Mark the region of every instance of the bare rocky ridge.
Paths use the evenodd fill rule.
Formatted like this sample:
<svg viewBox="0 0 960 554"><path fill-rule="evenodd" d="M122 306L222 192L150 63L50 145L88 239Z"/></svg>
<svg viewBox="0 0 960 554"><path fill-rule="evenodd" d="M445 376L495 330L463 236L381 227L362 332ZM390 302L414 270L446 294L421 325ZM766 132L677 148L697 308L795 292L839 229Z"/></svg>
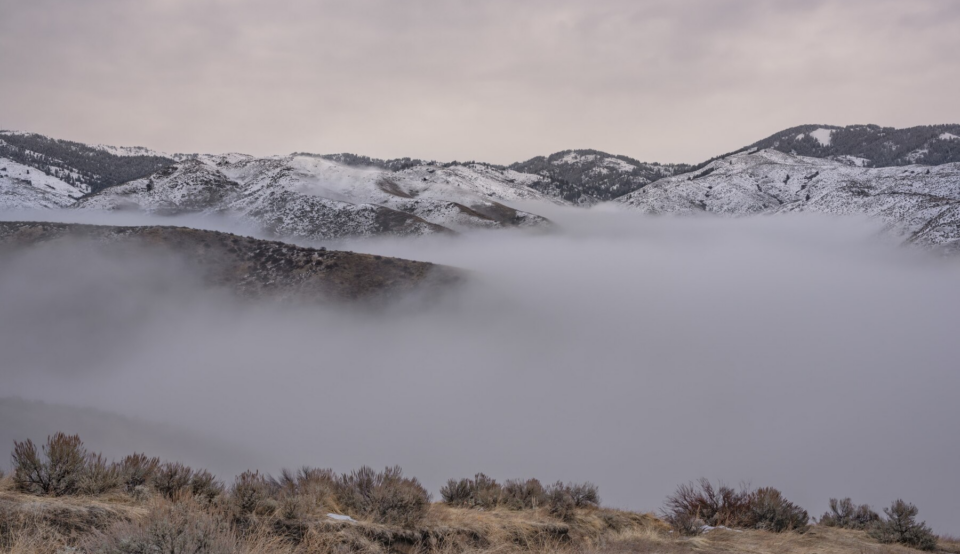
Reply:
<svg viewBox="0 0 960 554"><path fill-rule="evenodd" d="M228 290L242 297L304 300L321 302L392 297L406 292L453 284L461 278L455 269L429 263L348 252L298 247L286 243L260 240L221 232L162 226L123 227L37 222L0 222L0 257L43 244L88 244L113 250L131 248L122 252L134 256L147 256L153 253L178 256L197 271L207 285Z"/></svg>

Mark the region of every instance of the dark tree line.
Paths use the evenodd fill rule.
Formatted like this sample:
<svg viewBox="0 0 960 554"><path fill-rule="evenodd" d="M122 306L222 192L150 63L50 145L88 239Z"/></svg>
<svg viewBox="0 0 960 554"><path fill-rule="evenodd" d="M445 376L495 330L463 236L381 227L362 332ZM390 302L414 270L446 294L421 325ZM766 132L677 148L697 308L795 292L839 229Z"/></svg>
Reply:
<svg viewBox="0 0 960 554"><path fill-rule="evenodd" d="M80 143L49 138L41 135L31 134L4 134L0 143L0 156L37 169L74 185L88 185L93 192L149 175L175 162L171 159L157 156L118 156Z"/></svg>
<svg viewBox="0 0 960 554"><path fill-rule="evenodd" d="M683 164L671 164L645 163L623 155L612 155L594 150L585 149L561 151L547 156L537 157L510 165L509 169L525 173L535 174L548 178L546 182L536 183L530 186L545 193L560 197L571 202L596 201L607 201L632 192L656 180L688 171L690 166ZM635 166L631 171L625 172L604 164L606 159L616 159ZM569 154L576 154L580 156L597 156L592 160L584 160L577 164L557 163ZM598 171L602 167L606 172Z"/></svg>
<svg viewBox="0 0 960 554"><path fill-rule="evenodd" d="M750 146L763 149L772 148L782 152L811 157L826 158L844 156L852 156L869 160L868 167L888 167L914 164L933 165L960 162L960 140L940 140L941 135L948 134L960 137L960 125L945 125L923 126L899 129L869 125L838 127L815 125L805 125L785 130ZM821 128L832 130L831 139L826 146L809 134Z"/></svg>

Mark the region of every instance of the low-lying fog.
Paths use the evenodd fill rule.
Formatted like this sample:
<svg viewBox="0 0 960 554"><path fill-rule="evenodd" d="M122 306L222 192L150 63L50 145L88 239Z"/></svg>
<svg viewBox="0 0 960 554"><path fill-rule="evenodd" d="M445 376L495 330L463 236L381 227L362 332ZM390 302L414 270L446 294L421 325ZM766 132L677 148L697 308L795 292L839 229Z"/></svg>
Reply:
<svg viewBox="0 0 960 554"><path fill-rule="evenodd" d="M202 294L169 263L34 253L0 267L0 342L3 395L99 409L175 426L240 447L248 455L208 456L226 481L250 464L268 472L305 464L342 469L399 464L435 492L446 479L484 472L499 479L534 476L544 481L594 481L608 506L655 511L677 484L701 477L774 486L818 517L830 497L849 497L881 509L899 496L915 504L937 532L960 533L960 433L960 341L958 335L960 264L880 244L870 224L810 217L768 217L736 220L648 218L605 210L554 210L547 213L559 224L555 233L484 232L454 238L352 242L346 248L455 265L472 271L469 286L431 302L409 302L378 312L234 305L218 294ZM111 451L109 433L87 439L88 447ZM48 429L54 423L33 421L30 433Z"/></svg>

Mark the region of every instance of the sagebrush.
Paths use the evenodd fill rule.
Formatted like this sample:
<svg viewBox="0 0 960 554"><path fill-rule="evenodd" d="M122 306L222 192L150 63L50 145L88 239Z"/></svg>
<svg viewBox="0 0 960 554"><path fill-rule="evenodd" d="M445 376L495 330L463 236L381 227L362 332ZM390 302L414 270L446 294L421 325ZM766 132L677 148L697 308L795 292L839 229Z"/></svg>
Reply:
<svg viewBox="0 0 960 554"><path fill-rule="evenodd" d="M722 483L715 486L707 479L703 478L698 481L680 485L674 494L667 498L663 511L664 519L682 534L696 534L706 527L750 528L776 532L791 531L804 532L808 528L809 516L807 512L786 499L778 489L763 487L753 490L746 486L735 489Z"/></svg>

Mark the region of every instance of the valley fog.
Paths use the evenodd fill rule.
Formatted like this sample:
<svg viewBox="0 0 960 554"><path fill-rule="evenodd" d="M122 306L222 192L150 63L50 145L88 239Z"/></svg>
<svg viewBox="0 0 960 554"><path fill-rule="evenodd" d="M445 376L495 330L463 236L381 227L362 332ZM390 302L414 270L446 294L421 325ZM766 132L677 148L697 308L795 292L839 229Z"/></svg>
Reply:
<svg viewBox="0 0 960 554"><path fill-rule="evenodd" d="M960 419L957 324L960 263L881 243L870 223L808 216L737 219L640 217L601 206L592 210L534 207L557 224L553 233L479 232L454 237L355 241L327 246L453 265L469 271L468 283L451 292L405 299L383 309L241 305L218 293L204 291L175 260L145 260L42 249L16 257L0 268L0 337L2 394L112 412L173 426L232 445L234 455L204 457L226 482L247 466L269 472L303 464L337 469L398 464L436 493L446 480L482 472L501 480L520 477L597 483L606 506L655 511L678 484L702 477L777 488L817 517L832 497L849 497L878 509L901 497L921 508L919 516L940 533L960 533L957 423ZM89 448L109 451L108 436L86 438ZM138 218L137 224L178 223L174 219ZM134 224L130 215L98 223ZM46 428L39 414L30 431Z"/></svg>

